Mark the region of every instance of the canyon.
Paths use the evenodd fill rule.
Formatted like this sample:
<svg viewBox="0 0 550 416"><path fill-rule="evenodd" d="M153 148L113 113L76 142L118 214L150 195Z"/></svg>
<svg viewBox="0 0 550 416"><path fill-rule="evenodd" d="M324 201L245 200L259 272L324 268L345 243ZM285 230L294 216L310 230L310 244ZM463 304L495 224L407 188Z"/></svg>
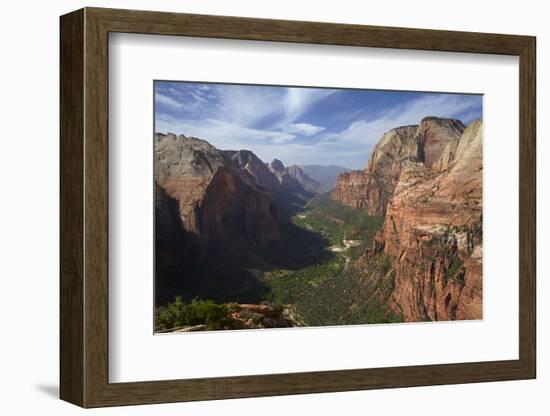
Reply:
<svg viewBox="0 0 550 416"><path fill-rule="evenodd" d="M154 178L155 182L155 273L157 280L156 302L161 303L178 292L203 293L215 298L231 297L233 293L243 293L240 287L248 288L250 293L262 293L262 285L242 267L263 265L266 261L262 252L269 251L269 244L280 239L282 231L291 216L316 194L301 186L301 182L316 183L297 167L286 168L278 159L267 165L253 153L247 150L223 151L198 138L157 133L154 138L155 144Z"/></svg>
<svg viewBox="0 0 550 416"><path fill-rule="evenodd" d="M366 162L366 169L353 171L338 166L294 165L286 166L278 158L266 163L250 150L220 150L200 138L155 133L155 302L162 312L177 294L187 302L197 299L214 299L227 314L226 321L246 328L393 322L482 319L482 120L477 120L466 126L459 120L425 116L417 125L396 127L383 134ZM192 331L206 328L194 323ZM273 311L285 311L282 316Z"/></svg>

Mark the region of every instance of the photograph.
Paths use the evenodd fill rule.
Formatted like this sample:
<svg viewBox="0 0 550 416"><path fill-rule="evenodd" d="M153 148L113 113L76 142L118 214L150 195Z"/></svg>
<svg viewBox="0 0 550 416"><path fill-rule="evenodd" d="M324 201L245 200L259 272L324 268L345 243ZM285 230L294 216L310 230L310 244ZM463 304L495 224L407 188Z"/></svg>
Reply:
<svg viewBox="0 0 550 416"><path fill-rule="evenodd" d="M238 84L173 80L154 80L153 148L154 160L154 330L156 334L222 330L261 329L474 320L483 320L483 94L445 92Z"/></svg>

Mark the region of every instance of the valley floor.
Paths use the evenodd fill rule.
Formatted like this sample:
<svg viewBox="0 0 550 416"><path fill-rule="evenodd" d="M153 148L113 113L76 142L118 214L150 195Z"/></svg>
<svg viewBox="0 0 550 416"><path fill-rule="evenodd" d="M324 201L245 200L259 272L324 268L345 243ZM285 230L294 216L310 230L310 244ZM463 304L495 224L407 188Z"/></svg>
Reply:
<svg viewBox="0 0 550 416"><path fill-rule="evenodd" d="M368 216L364 210L351 208L330 199L328 193L314 198L299 212L294 215L284 234L281 245L269 248L275 266L252 268L245 270L264 287L264 292L255 299L255 304L243 304L238 295L229 301L216 303L197 300L186 303L179 298L176 302L157 309L156 320L156 330L161 332L214 329L234 329L278 327L341 325L398 322L403 320L384 304L392 290L383 278L390 270L389 260L382 258L377 260L376 264L362 261L360 268L355 265L366 249L371 246L376 233L383 225L384 217Z"/></svg>

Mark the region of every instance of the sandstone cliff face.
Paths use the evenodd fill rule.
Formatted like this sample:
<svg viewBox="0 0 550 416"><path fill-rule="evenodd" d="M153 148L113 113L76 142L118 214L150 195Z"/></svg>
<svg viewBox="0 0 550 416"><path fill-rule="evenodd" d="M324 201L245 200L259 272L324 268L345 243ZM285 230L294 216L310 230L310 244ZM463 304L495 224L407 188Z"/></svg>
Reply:
<svg viewBox="0 0 550 416"><path fill-rule="evenodd" d="M224 151L238 167L249 174L254 182L262 187L267 191L271 193L281 191L281 185L278 179L270 170L263 161L262 161L252 152L248 150L240 150L238 151Z"/></svg>
<svg viewBox="0 0 550 416"><path fill-rule="evenodd" d="M339 175L335 186L331 193L332 199L339 201L346 205L357 208L367 209L370 215L380 215L380 211L383 209L380 200L382 197L381 192L381 188L378 184L377 180L371 175L367 175L364 171L356 170L350 172L346 172Z"/></svg>
<svg viewBox="0 0 550 416"><path fill-rule="evenodd" d="M377 235L372 255L379 255L383 252L390 257L394 271L392 306L409 321L430 320L482 319L482 121L475 121L467 127L451 152L445 150L450 145L440 146L432 145L432 150L440 154L439 159L431 158L431 167L420 161L409 161L404 164L393 197L388 204L383 231ZM427 142L431 139L427 133L424 138Z"/></svg>
<svg viewBox="0 0 550 416"><path fill-rule="evenodd" d="M301 167L295 166L285 167L282 162L276 159L270 164L263 163L253 152L247 150L241 150L237 151L223 151L228 156L237 167L250 176L250 180L254 183L264 188L268 193L270 197L276 204L280 220L288 220L289 216L302 207L314 195L318 192L319 184L302 171Z"/></svg>
<svg viewBox="0 0 550 416"><path fill-rule="evenodd" d="M409 162L418 162L427 167L432 167L436 164L439 171L448 167L448 162L454 155L459 138L464 129L464 125L458 120L427 117L421 121L419 125L406 126L393 129L384 134L374 149L369 159L365 170L344 173L339 176L335 187L332 193L332 198L352 207L366 209L369 215L384 215L387 205L393 194L398 182L403 166ZM447 163L441 162L445 155Z"/></svg>
<svg viewBox="0 0 550 416"><path fill-rule="evenodd" d="M439 161L444 152L449 153L453 147L457 143L465 128L464 124L460 120L452 119L447 119L432 117L426 117L421 121L416 134L416 140L418 143L421 154L420 159L426 167L431 167ZM447 160L450 158L447 155Z"/></svg>
<svg viewBox="0 0 550 416"><path fill-rule="evenodd" d="M276 208L265 189L257 185L250 175L237 167L229 157L206 142L198 139L181 136L157 134L155 138L155 180L158 192L157 221L164 223L168 217L172 225L179 221L182 229L188 234L192 235L200 247L200 252L204 255L227 256L234 254L241 254L249 247L262 246L279 236ZM180 218L173 218L176 213ZM159 230L167 230L164 226Z"/></svg>

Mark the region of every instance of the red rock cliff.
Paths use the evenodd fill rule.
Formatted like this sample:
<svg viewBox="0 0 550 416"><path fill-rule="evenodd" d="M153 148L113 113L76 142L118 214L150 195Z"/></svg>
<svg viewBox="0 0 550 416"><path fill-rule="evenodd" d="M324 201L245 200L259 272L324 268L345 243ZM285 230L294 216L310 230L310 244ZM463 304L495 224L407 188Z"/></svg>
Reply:
<svg viewBox="0 0 550 416"><path fill-rule="evenodd" d="M370 215L383 215L397 185L403 166L408 162L419 162L428 167L438 164L436 168L441 170L448 165L440 161L444 152L450 158L449 154L454 154L458 140L464 129L464 125L459 120L428 117L421 121L419 125L406 126L393 129L384 134L375 147L369 159L365 170L354 171L340 174L332 194L332 198L354 208L366 209Z"/></svg>
<svg viewBox="0 0 550 416"><path fill-rule="evenodd" d="M431 168L424 163L411 161L404 164L393 197L388 204L383 231L377 235L374 251L383 252L390 257L395 274L394 288L392 296L392 307L403 315L407 321L431 320L482 319L482 121L475 121L468 126L456 144L452 152L441 152L440 159L431 158ZM438 152L446 146L437 146ZM440 163L443 156L445 163Z"/></svg>
<svg viewBox="0 0 550 416"><path fill-rule="evenodd" d="M159 204L160 209L170 207L171 212L177 211L178 219L186 233L192 234L198 242L204 254L217 255L240 255L249 247L262 246L279 237L279 232L275 206L264 188L257 185L251 177L236 166L226 154L202 140L181 136L157 134L155 138L155 180L158 192L165 194L164 200L176 201L171 204L165 203ZM157 217L167 218L171 213L157 210Z"/></svg>

